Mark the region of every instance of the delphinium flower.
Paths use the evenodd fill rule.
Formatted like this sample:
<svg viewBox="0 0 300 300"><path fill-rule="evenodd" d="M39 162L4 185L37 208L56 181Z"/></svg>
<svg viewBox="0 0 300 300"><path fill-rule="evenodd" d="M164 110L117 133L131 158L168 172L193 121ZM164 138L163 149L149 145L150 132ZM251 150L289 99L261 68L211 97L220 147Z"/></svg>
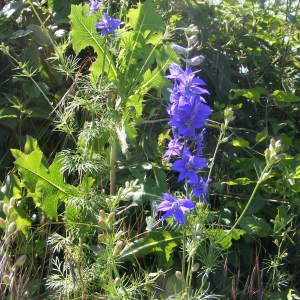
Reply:
<svg viewBox="0 0 300 300"><path fill-rule="evenodd" d="M171 216L173 216L173 219L177 222L182 224L186 221L184 216L185 212L192 210L195 208L195 204L192 200L188 199L177 199L171 195L167 193L164 193L163 196L164 200L158 205L156 209L160 212L164 212L164 214L162 217L162 221L166 219Z"/></svg>
<svg viewBox="0 0 300 300"><path fill-rule="evenodd" d="M110 17L107 13L104 13L102 22L97 22L95 26L97 29L101 30L101 35L106 36L104 35L111 34L115 34L115 29L116 29L120 26L121 22L119 19L115 19Z"/></svg>
<svg viewBox="0 0 300 300"><path fill-rule="evenodd" d="M89 16L94 12L98 10L103 6L103 2L99 2L98 0L90 0L89 3L89 11L88 16Z"/></svg>
<svg viewBox="0 0 300 300"><path fill-rule="evenodd" d="M179 172L178 182L179 181L181 181L185 179L190 183L196 184L198 182L198 178L197 171L205 167L206 165L206 159L199 157L191 155L190 151L189 150L185 148L183 151L182 158L178 160L176 160L173 164L172 169Z"/></svg>
<svg viewBox="0 0 300 300"><path fill-rule="evenodd" d="M166 77L173 81L173 87L169 89L170 95L169 104L167 111L170 117L168 124L171 125L173 137L169 143L166 151L164 155L167 161L172 162L171 169L178 172L178 181L184 181L185 186L190 186L194 196L207 203L206 197L208 190L208 185L211 180L206 180L199 176L199 171L206 167L207 163L206 159L202 157L206 122L208 117L211 113L211 108L207 104L203 96L209 93L203 80L197 76L195 72L189 67L184 70L177 63L170 64L169 73ZM164 200L161 204L157 206L157 210L166 212L161 219L164 220L169 216L173 216L175 221L184 224L183 211L179 209L181 207L170 194L164 194ZM194 201L188 199L184 199L185 203L189 203L190 207L195 207Z"/></svg>

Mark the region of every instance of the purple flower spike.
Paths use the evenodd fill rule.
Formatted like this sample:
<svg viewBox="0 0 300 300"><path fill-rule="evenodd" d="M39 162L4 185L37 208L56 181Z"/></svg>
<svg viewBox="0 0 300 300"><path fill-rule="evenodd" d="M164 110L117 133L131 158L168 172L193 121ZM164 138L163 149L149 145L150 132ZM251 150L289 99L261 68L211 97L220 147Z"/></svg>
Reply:
<svg viewBox="0 0 300 300"><path fill-rule="evenodd" d="M102 22L97 22L95 26L96 28L101 30L101 35L105 36L107 34L115 34L115 29L116 29L120 26L121 22L119 19L115 19L110 17L108 14L104 13Z"/></svg>
<svg viewBox="0 0 300 300"><path fill-rule="evenodd" d="M185 217L184 216L185 212L192 210L195 208L195 204L192 200L188 199L177 199L171 195L167 193L163 193L164 201L157 206L157 211L164 212L164 214L161 219L163 221L168 218L168 217L173 216L174 221L184 225L185 221Z"/></svg>
<svg viewBox="0 0 300 300"><path fill-rule="evenodd" d="M89 6L89 11L88 16L89 16L95 11L99 10L103 4L103 2L98 2L98 0L90 0L89 3L90 1Z"/></svg>

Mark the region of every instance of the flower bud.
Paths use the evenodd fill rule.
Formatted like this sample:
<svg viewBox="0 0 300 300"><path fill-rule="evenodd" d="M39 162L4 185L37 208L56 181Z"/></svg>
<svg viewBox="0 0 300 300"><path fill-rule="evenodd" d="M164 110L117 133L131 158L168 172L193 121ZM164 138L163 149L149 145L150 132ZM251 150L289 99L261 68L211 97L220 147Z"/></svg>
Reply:
<svg viewBox="0 0 300 300"><path fill-rule="evenodd" d="M4 275L2 278L2 283L6 285L9 285L11 280L10 281L9 275Z"/></svg>
<svg viewBox="0 0 300 300"><path fill-rule="evenodd" d="M0 228L5 228L5 220L4 219L0 217Z"/></svg>
<svg viewBox="0 0 300 300"><path fill-rule="evenodd" d="M6 203L4 203L2 207L2 209L5 215L8 216L9 214L9 205Z"/></svg>
<svg viewBox="0 0 300 300"><path fill-rule="evenodd" d="M185 54L187 53L187 49L179 45L173 43L172 45L171 43L171 47L177 54L181 55L179 54Z"/></svg>
<svg viewBox="0 0 300 300"><path fill-rule="evenodd" d="M116 286L119 286L121 282L120 278L118 277L117 276L114 280Z"/></svg>
<svg viewBox="0 0 300 300"><path fill-rule="evenodd" d="M184 279L181 271L176 271L175 274L176 278L180 280L183 280Z"/></svg>
<svg viewBox="0 0 300 300"><path fill-rule="evenodd" d="M8 235L9 234L13 233L16 229L16 223L14 222L12 222L8 225L7 230Z"/></svg>
<svg viewBox="0 0 300 300"><path fill-rule="evenodd" d="M198 56L196 56L190 59L186 59L182 58L184 62L185 62L190 66L196 66L202 63L204 60L205 59L204 56L200 55Z"/></svg>
<svg viewBox="0 0 300 300"><path fill-rule="evenodd" d="M275 148L278 153L282 148L282 145L280 140L277 140L275 143Z"/></svg>
<svg viewBox="0 0 300 300"><path fill-rule="evenodd" d="M196 263L191 266L191 271L194 272L198 271L200 266L200 264L198 263Z"/></svg>
<svg viewBox="0 0 300 300"><path fill-rule="evenodd" d="M188 37L188 40L189 44L196 44L198 41L197 35L190 35L192 36Z"/></svg>
<svg viewBox="0 0 300 300"><path fill-rule="evenodd" d="M9 203L11 206L14 206L16 202L16 199L12 198L14 197L11 197Z"/></svg>
<svg viewBox="0 0 300 300"><path fill-rule="evenodd" d="M122 248L123 250L124 242L120 240L118 241L117 242L114 248L113 253L114 256L116 256L121 252Z"/></svg>
<svg viewBox="0 0 300 300"><path fill-rule="evenodd" d="M103 243L106 241L106 237L105 234L102 233L98 235L98 240Z"/></svg>
<svg viewBox="0 0 300 300"><path fill-rule="evenodd" d="M226 122L227 120L227 124L235 119L234 113L232 108L230 107L226 108L224 111L224 116Z"/></svg>
<svg viewBox="0 0 300 300"><path fill-rule="evenodd" d="M108 216L108 221L110 222L114 222L115 221L116 213L115 212L111 212Z"/></svg>

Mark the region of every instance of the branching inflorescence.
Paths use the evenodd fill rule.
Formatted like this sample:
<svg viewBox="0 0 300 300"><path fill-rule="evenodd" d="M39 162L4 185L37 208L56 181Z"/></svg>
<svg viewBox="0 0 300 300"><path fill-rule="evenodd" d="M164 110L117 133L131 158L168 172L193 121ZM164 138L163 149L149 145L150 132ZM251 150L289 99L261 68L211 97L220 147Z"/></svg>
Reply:
<svg viewBox="0 0 300 300"><path fill-rule="evenodd" d="M168 124L172 126L172 138L168 144L164 157L168 162L172 162L172 170L179 172L178 181L183 181L186 186L190 186L194 197L199 197L200 200L206 203L206 196L210 179L205 180L197 173L202 169L206 167L207 162L203 156L203 143L207 118L211 113L211 109L202 96L209 93L205 86L205 82L188 66L184 71L178 64L172 63L169 68L169 75L165 77L173 81L173 87L169 89L170 93L169 105L167 109L170 119ZM169 194L164 194L164 201L155 208L163 213L162 221L172 215L176 222L183 224L185 222L184 213L195 208L194 202L189 199L176 199Z"/></svg>

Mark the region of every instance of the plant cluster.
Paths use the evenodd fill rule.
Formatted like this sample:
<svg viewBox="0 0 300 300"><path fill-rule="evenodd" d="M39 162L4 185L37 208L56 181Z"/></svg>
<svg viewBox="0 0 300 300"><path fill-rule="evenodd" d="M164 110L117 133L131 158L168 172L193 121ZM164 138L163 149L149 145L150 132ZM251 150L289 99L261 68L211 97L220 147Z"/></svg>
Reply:
<svg viewBox="0 0 300 300"><path fill-rule="evenodd" d="M0 170L0 299L295 299L299 298L299 212L300 171L299 164L299 56L299 3L288 1L225 0L221 1L179 1L147 0L143 1L49 0L4 1L0 5L0 63L1 67L0 142L1 163Z"/></svg>

